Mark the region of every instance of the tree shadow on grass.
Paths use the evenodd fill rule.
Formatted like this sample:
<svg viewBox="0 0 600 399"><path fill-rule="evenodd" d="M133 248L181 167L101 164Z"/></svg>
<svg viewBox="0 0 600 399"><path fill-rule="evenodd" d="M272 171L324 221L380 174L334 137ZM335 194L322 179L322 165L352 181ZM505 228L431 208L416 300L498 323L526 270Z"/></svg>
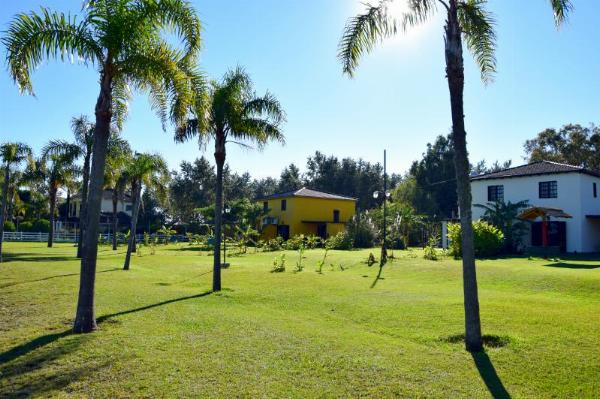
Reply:
<svg viewBox="0 0 600 399"><path fill-rule="evenodd" d="M32 283L44 281L52 279L59 278L75 276L79 276L81 274L79 273L69 273L67 274L66 274L50 276L44 278L32 280L20 281L0 285L0 288L5 288L9 287L28 283ZM113 268L109 269L96 272L98 273L103 273L121 270L121 268Z"/></svg>
<svg viewBox="0 0 600 399"><path fill-rule="evenodd" d="M76 261L78 260L75 255L70 256L60 255L42 255L41 257L39 253L7 253L3 255L3 263L16 262L53 262Z"/></svg>
<svg viewBox="0 0 600 399"><path fill-rule="evenodd" d="M45 346L72 334L72 329L68 329L61 332L49 334L39 337L25 343L12 348L0 354L0 364L4 364ZM96 319L98 324L106 322L115 317L138 312L173 303L207 296L213 292L211 291L207 291L202 293L173 299L160 302L128 310L101 316Z"/></svg>
<svg viewBox="0 0 600 399"><path fill-rule="evenodd" d="M497 373L493 364L485 351L470 353L473 359L480 375L487 387L490 393L494 399L510 399L511 397L506 389Z"/></svg>
<svg viewBox="0 0 600 399"><path fill-rule="evenodd" d="M0 373L4 382L0 386L0 397L15 398L49 395L50 392L63 389L73 382L93 373L103 366L90 366L89 361L75 368L72 361L62 364L58 360L62 357L76 351L82 343L88 340L88 336L78 336L71 339L65 340L50 348L43 348L30 356L18 359L10 364L3 360L0 364ZM45 345L67 335L63 333L51 334L37 339L37 346Z"/></svg>
<svg viewBox="0 0 600 399"><path fill-rule="evenodd" d="M202 276L213 273L213 272L214 271L211 270L198 274L186 279L171 283L167 282L160 282L156 283L157 285L164 286L168 286L182 284Z"/></svg>
<svg viewBox="0 0 600 399"><path fill-rule="evenodd" d="M589 270L593 269L600 268L600 264L582 264L563 262L556 262L554 263L550 263L543 266L548 267L554 267L558 268L575 269Z"/></svg>
<svg viewBox="0 0 600 399"><path fill-rule="evenodd" d="M511 397L509 393L504 386L490 358L485 351L478 352L470 352L475 364L480 375L488 390L494 399L510 399ZM510 337L494 335L482 335L484 347L493 348L499 348L508 345L511 341ZM443 338L442 341L450 343L457 343L464 344L465 334L458 334Z"/></svg>

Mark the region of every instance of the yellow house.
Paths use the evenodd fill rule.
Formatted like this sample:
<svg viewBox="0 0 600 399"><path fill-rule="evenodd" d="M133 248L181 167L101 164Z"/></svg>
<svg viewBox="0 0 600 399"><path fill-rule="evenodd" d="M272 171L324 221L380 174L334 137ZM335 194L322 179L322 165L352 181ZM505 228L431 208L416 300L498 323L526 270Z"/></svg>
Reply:
<svg viewBox="0 0 600 399"><path fill-rule="evenodd" d="M306 188L302 188L294 191L276 194L257 199L262 202L263 208L267 214L262 220L262 230L261 235L263 239L270 239L279 236L285 239L298 234L313 235L325 238L343 231L347 222L355 215L356 199L348 197L317 191Z"/></svg>

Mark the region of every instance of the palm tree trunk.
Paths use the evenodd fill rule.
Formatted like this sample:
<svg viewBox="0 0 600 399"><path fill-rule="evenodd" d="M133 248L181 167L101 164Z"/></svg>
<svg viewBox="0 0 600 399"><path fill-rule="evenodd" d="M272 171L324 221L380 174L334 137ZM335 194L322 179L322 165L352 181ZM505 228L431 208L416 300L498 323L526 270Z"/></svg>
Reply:
<svg viewBox="0 0 600 399"><path fill-rule="evenodd" d="M51 186L50 191L50 205L50 221L49 232L48 236L47 247L51 248L53 246L54 230L56 204L57 188Z"/></svg>
<svg viewBox="0 0 600 399"><path fill-rule="evenodd" d="M136 183L132 185L132 196L134 200L132 217L131 220L131 225L130 234L126 256L124 265L123 270L129 270L131 254L134 248L136 237L137 222L139 211L139 206L141 198L141 184Z"/></svg>
<svg viewBox="0 0 600 399"><path fill-rule="evenodd" d="M10 173L10 169L8 163L5 168L3 189L2 194L2 205L0 213L0 263L2 262L3 256L2 247L4 235L4 226L6 211L8 196L9 183Z"/></svg>
<svg viewBox="0 0 600 399"><path fill-rule="evenodd" d="M118 223L117 212L118 198L118 194L116 193L116 189L113 189L112 204L112 222L113 228L112 243L112 248L113 250L117 250L117 233Z"/></svg>
<svg viewBox="0 0 600 399"><path fill-rule="evenodd" d="M95 109L96 121L94 136L92 163L88 196L87 201L87 211L85 222L86 229L83 238L83 243L81 263L80 283L76 315L73 329L75 333L85 333L93 331L97 328L95 317L94 302L98 236L102 195L104 183L104 172L112 115L112 76L103 72L100 82L100 92Z"/></svg>
<svg viewBox="0 0 600 399"><path fill-rule="evenodd" d="M213 291L221 291L221 251L222 217L223 193L223 171L226 154L225 151L225 138L218 134L215 143L215 153L214 153L217 169L216 184L215 214L214 218L215 222L215 240L214 249L213 272Z"/></svg>
<svg viewBox="0 0 600 399"><path fill-rule="evenodd" d="M90 160L91 154L87 152L84 161L82 183L82 196L81 200L79 224L80 226L78 243L77 252L77 258L81 258L82 254L83 243L83 239L86 226L87 208L87 202L89 181L90 167Z"/></svg>
<svg viewBox="0 0 600 399"><path fill-rule="evenodd" d="M460 211L463 273L463 283L465 318L465 346L468 351L475 352L482 350L482 342L475 260L471 204L472 199L469 175L470 170L466 145L466 134L464 122L463 96L464 88L464 71L461 32L457 14L456 0L451 0L445 30L445 42L446 70L450 94L452 121L452 135L454 151L454 159L457 184L457 193Z"/></svg>
<svg viewBox="0 0 600 399"><path fill-rule="evenodd" d="M67 188L66 206L64 207L66 208L65 223L67 223L68 225L69 214L71 199L71 193L69 188Z"/></svg>

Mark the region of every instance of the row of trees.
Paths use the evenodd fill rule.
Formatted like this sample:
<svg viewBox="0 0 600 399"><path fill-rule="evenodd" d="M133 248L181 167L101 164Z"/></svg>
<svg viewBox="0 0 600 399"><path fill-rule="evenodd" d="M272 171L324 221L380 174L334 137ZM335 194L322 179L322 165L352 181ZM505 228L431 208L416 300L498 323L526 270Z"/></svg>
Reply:
<svg viewBox="0 0 600 399"><path fill-rule="evenodd" d="M1 42L6 46L9 72L22 92L34 94L30 73L47 59L79 58L87 65L94 65L99 73L99 93L95 107L95 121L93 125L91 158L85 203L81 257L81 274L74 332L89 332L96 329L94 298L100 212L107 163L110 164L110 138L113 130L122 131L133 89L147 93L165 129L168 121L175 126L175 139L181 142L197 137L202 145L214 140L216 169L215 202L214 211L216 247L220 248L223 176L227 143L249 141L261 147L271 140L284 141L280 128L286 117L277 99L268 92L263 96L256 96L249 76L240 68L229 71L221 81L211 81L200 72L197 63L201 42L200 37L201 25L193 6L185 0L90 0L85 2L79 18L42 8L40 12L16 15ZM136 155L133 163L138 165L129 170L135 200L138 207L142 184L148 184L150 175L143 175L144 170L159 170L157 159L144 155ZM220 290L220 251L215 251L213 273L213 290ZM139 212L135 208L132 223L132 232ZM136 241L130 240L128 258ZM180 40L172 40L172 34Z"/></svg>

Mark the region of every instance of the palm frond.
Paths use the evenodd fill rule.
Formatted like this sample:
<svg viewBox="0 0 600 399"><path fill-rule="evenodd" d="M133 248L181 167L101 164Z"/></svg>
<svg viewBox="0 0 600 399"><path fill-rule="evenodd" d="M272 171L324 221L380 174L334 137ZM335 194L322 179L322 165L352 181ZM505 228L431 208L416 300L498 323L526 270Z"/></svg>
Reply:
<svg viewBox="0 0 600 399"><path fill-rule="evenodd" d="M403 14L402 19L402 28L405 32L409 28L423 23L427 21L430 16L437 10L436 0L408 0L408 7L409 11ZM445 6L446 6L446 3L441 3Z"/></svg>
<svg viewBox="0 0 600 399"><path fill-rule="evenodd" d="M376 6L366 4L367 9L365 13L361 14L350 19L346 25L338 47L338 57L343 66L343 72L353 77L354 72L358 65L359 59L365 54L370 52L378 42L396 33L396 23L388 13L387 4L389 0L383 0Z"/></svg>
<svg viewBox="0 0 600 399"><path fill-rule="evenodd" d="M491 13L484 8L488 0L466 0L458 4L458 17L467 46L473 55L480 70L481 78L486 84L491 82L496 71L496 59L495 54L496 46L495 21Z"/></svg>
<svg viewBox="0 0 600 399"><path fill-rule="evenodd" d="M57 140L51 140L42 148L41 155L42 158L48 158L54 156L62 156L68 159L81 157L82 153L82 149L76 144L61 140L55 139Z"/></svg>
<svg viewBox="0 0 600 399"><path fill-rule="evenodd" d="M269 118L273 123L278 125L285 121L285 113L281 106L280 102L275 97L272 93L267 92L264 96L255 98L247 102L244 107L244 114L249 115L263 115Z"/></svg>
<svg viewBox="0 0 600 399"><path fill-rule="evenodd" d="M86 115L81 115L78 117L73 117L71 120L71 128L75 137L75 141L83 148L90 152L93 145L94 122L93 124Z"/></svg>
<svg viewBox="0 0 600 399"><path fill-rule="evenodd" d="M24 161L32 157L32 150L30 146L24 143L20 142L7 142L0 145L0 157L5 164L9 166L12 164L16 164Z"/></svg>
<svg viewBox="0 0 600 399"><path fill-rule="evenodd" d="M7 60L10 74L22 92L33 94L33 89L30 74L44 59L57 59L64 60L70 57L72 61L75 56L92 63L101 63L103 54L102 50L95 40L86 22L77 23L76 18L62 13L54 13L43 7L40 14L33 12L29 14L18 14L12 21L6 34L1 40L7 49Z"/></svg>
<svg viewBox="0 0 600 399"><path fill-rule="evenodd" d="M180 63L182 54L164 42L159 42L130 56L126 61L118 65L127 81L134 85L137 89L148 92L151 96L151 105L165 127L169 113L168 104L173 107L170 111L171 115L177 115L173 119L181 118L186 115L193 101L193 95L189 77L186 70L182 68Z"/></svg>
<svg viewBox="0 0 600 399"><path fill-rule="evenodd" d="M112 122L120 132L123 128L123 127L128 115L129 109L129 104L133 96L133 94L129 86L127 81L123 76L119 76L113 83L112 99L113 105L113 109Z"/></svg>
<svg viewBox="0 0 600 399"><path fill-rule="evenodd" d="M569 12L571 12L573 8L572 2L569 0L550 0L551 7L554 13L554 17L556 26L559 26L565 22L568 16Z"/></svg>
<svg viewBox="0 0 600 399"><path fill-rule="evenodd" d="M139 2L139 9L140 17L144 20L151 21L155 21L161 26L168 28L181 38L185 45L185 59L193 59L201 47L201 23L191 3L183 0L160 0L162 1L143 2Z"/></svg>

